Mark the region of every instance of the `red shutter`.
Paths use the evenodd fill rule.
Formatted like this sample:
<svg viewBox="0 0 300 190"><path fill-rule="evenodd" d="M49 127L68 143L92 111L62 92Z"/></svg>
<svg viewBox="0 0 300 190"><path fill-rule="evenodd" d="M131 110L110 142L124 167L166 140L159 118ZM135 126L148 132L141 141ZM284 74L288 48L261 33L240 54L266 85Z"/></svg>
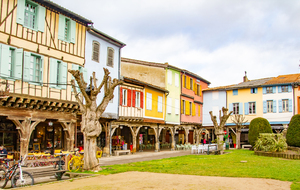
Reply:
<svg viewBox="0 0 300 190"><path fill-rule="evenodd" d="M140 106L143 110L143 105L144 101L143 92L140 92Z"/></svg>
<svg viewBox="0 0 300 190"><path fill-rule="evenodd" d="M126 91L128 92L127 97L127 106L130 107L131 107L131 90L129 89Z"/></svg>
<svg viewBox="0 0 300 190"><path fill-rule="evenodd" d="M135 107L135 105L136 93L135 92L137 91L133 90L132 91L132 98L133 96L132 101L132 107Z"/></svg>
<svg viewBox="0 0 300 190"><path fill-rule="evenodd" d="M122 105L122 96L123 98L122 93L122 87L120 87L120 105Z"/></svg>

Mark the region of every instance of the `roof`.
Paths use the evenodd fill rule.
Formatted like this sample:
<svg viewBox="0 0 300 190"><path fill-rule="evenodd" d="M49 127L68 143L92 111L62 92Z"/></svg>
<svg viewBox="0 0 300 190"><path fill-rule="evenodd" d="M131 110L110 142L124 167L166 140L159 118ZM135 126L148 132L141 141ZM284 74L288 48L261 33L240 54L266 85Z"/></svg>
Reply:
<svg viewBox="0 0 300 190"><path fill-rule="evenodd" d="M228 86L223 86L208 88L201 91L220 91L225 90L225 91L229 88L235 85L226 85Z"/></svg>
<svg viewBox="0 0 300 190"><path fill-rule="evenodd" d="M63 14L80 22L81 22L86 25L90 24L94 24L93 23L92 21L85 18L65 8L49 0L32 0L43 5L47 7Z"/></svg>
<svg viewBox="0 0 300 190"><path fill-rule="evenodd" d="M112 37L92 27L89 27L88 30L88 32L94 35L95 35L100 38L104 40L114 44L121 47L121 48L125 46L126 46L126 44L120 41L119 41Z"/></svg>
<svg viewBox="0 0 300 190"><path fill-rule="evenodd" d="M250 80L246 82L244 82L234 85L231 87L227 88L227 90L239 89L244 88L248 88L259 87L266 83L268 81L272 79L274 77L270 77L268 78L264 78L260 79Z"/></svg>
<svg viewBox="0 0 300 190"><path fill-rule="evenodd" d="M281 75L280 75L270 80L265 83L264 82L264 86L268 85L283 84L291 84L295 82L300 82L300 73L295 74Z"/></svg>
<svg viewBox="0 0 300 190"><path fill-rule="evenodd" d="M182 70L183 73L187 73L192 76L198 79L199 79L204 82L208 84L211 84L209 81L196 74L191 72L187 70Z"/></svg>
<svg viewBox="0 0 300 190"><path fill-rule="evenodd" d="M163 88L150 84L146 82L141 81L133 78L128 78L130 77L123 76L123 80L126 82L128 82L139 85L146 86L150 87L154 89L168 93L169 91Z"/></svg>
<svg viewBox="0 0 300 190"><path fill-rule="evenodd" d="M162 63L149 62L145 61L138 60L127 58L122 57L121 60L123 62L127 62L135 64L139 64L149 66L153 66L157 67L166 68L168 66L166 62L166 64Z"/></svg>

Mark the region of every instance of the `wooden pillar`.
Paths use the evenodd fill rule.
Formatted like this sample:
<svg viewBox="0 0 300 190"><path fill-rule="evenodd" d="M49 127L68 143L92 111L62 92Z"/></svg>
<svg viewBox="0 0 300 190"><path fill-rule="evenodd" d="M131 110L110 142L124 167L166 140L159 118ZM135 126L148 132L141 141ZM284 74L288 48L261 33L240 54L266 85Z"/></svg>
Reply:
<svg viewBox="0 0 300 190"><path fill-rule="evenodd" d="M101 123L101 124L105 129L105 147L103 149L103 154L105 154L108 158L110 155L110 147L111 137L113 133L111 133L109 125L109 122L104 122L106 123Z"/></svg>
<svg viewBox="0 0 300 190"><path fill-rule="evenodd" d="M199 129L195 129L196 140L196 144L199 145L200 143L200 138L201 130Z"/></svg>
<svg viewBox="0 0 300 190"><path fill-rule="evenodd" d="M155 152L158 152L159 150L159 145L160 147L159 142L159 138L162 128L159 127L159 124L156 125L158 126L153 128L155 132L155 142L156 140L155 145Z"/></svg>
<svg viewBox="0 0 300 190"><path fill-rule="evenodd" d="M185 129L185 144L188 144L188 140L189 128L185 128L184 131Z"/></svg>
<svg viewBox="0 0 300 190"><path fill-rule="evenodd" d="M67 121L63 120L58 120L62 125L63 126L63 130L67 133L64 134L66 134L66 138L65 138L67 142L66 141L66 145L65 149L68 151L73 151L74 149L74 144L75 138L74 140L75 132L76 120Z"/></svg>
<svg viewBox="0 0 300 190"><path fill-rule="evenodd" d="M175 149L175 134L176 130L175 127L170 128L172 127L169 128L171 134L172 140L171 147L171 151L174 151Z"/></svg>
<svg viewBox="0 0 300 190"><path fill-rule="evenodd" d="M131 130L133 142L133 146L132 153L135 153L136 152L137 140L138 133L139 131L142 126L129 126L130 130Z"/></svg>

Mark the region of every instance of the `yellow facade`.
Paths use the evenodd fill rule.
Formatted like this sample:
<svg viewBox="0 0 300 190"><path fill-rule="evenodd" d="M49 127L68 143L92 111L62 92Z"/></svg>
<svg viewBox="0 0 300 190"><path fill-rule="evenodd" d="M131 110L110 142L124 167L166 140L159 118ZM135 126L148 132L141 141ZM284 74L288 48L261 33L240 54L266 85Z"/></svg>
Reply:
<svg viewBox="0 0 300 190"><path fill-rule="evenodd" d="M227 108L230 108L230 104L235 103L242 103L242 112L245 117L245 120L248 122L246 123L251 122L252 119L259 117L263 117L263 102L262 98L263 96L261 87L258 87L257 89L257 93L251 93L251 88L239 89L238 88L238 93L237 95L233 95L233 90L228 90L227 93ZM245 114L245 103L249 103L247 102L255 102L255 114ZM231 116L226 123L233 123L232 118Z"/></svg>
<svg viewBox="0 0 300 190"><path fill-rule="evenodd" d="M145 109L144 107L145 113L145 117L151 118L154 119L159 119L164 120L165 118L165 93L157 90L151 89L146 87L145 90ZM161 96L161 101L159 100L160 98Z"/></svg>

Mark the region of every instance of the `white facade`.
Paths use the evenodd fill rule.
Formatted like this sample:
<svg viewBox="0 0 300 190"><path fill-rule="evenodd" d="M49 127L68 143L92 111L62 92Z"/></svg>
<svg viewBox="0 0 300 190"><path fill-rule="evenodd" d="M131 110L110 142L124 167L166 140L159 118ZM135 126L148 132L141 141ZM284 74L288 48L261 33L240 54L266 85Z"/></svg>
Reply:
<svg viewBox="0 0 300 190"><path fill-rule="evenodd" d="M288 124L290 120L293 115L293 107L294 103L293 94L293 89L291 85L278 85L276 86L267 86L263 87L263 117L267 119L270 123L271 125L274 124ZM285 86L287 88L287 92L282 92L282 86ZM266 90L269 87L272 89L272 92Z"/></svg>

